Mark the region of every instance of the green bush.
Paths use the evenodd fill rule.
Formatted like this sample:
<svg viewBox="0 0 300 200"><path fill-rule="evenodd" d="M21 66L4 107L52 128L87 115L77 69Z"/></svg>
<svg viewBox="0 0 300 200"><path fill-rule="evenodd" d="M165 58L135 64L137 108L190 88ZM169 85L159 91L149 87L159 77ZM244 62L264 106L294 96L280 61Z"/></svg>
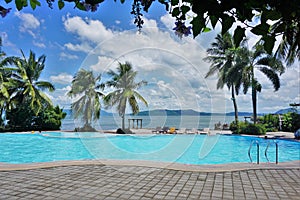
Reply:
<svg viewBox="0 0 300 200"><path fill-rule="evenodd" d="M98 131L89 124L85 124L83 127L79 127L74 129L75 132L96 132Z"/></svg>
<svg viewBox="0 0 300 200"><path fill-rule="evenodd" d="M285 131L290 132L294 132L300 128L300 114L298 114L294 112L291 112L287 113L283 115L283 119L282 130Z"/></svg>
<svg viewBox="0 0 300 200"><path fill-rule="evenodd" d="M264 125L262 124L254 124L246 122L238 122L238 124L237 124L234 122L233 121L230 125L230 129L234 134L238 134L255 135L262 135L266 134L266 129Z"/></svg>
<svg viewBox="0 0 300 200"><path fill-rule="evenodd" d="M61 126L61 120L65 118L66 115L60 107L58 106L55 107L51 106L46 107L42 110L36 115L29 105L29 103L25 103L21 105L6 112L6 118L8 121L7 125L6 123L5 131L30 131L53 130L59 130Z"/></svg>
<svg viewBox="0 0 300 200"><path fill-rule="evenodd" d="M258 117L258 121L260 124L264 124L265 127L267 132L275 132L279 130L279 117L278 115L268 114L260 117Z"/></svg>

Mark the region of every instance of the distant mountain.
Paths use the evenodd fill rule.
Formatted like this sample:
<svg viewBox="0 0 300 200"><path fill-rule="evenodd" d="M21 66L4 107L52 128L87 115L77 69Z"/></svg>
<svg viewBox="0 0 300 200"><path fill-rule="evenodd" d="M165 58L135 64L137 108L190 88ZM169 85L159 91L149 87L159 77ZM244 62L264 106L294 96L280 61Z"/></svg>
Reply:
<svg viewBox="0 0 300 200"><path fill-rule="evenodd" d="M203 116L220 115L224 115L224 113L217 113L199 112L195 111L191 109L185 110L177 110L159 109L155 109L157 110L146 111L142 111L136 116L150 116L148 115L155 116L165 116L163 115L172 116L184 115L193 116ZM239 116L251 116L252 114L253 113L245 112L239 112ZM234 116L234 112L229 112L231 113L225 113L225 115L232 116Z"/></svg>
<svg viewBox="0 0 300 200"><path fill-rule="evenodd" d="M113 113L110 113L103 110L101 110L100 113L100 117L103 116L113 116ZM67 117L71 117L72 115L72 109L63 109L63 111L67 113Z"/></svg>
<svg viewBox="0 0 300 200"><path fill-rule="evenodd" d="M279 110L273 114L285 114L289 112L298 112L296 113L300 114L300 111L298 111L294 108L285 108L287 109L283 109Z"/></svg>
<svg viewBox="0 0 300 200"><path fill-rule="evenodd" d="M241 116L251 116L254 114L250 112L238 112L238 115ZM228 116L233 116L236 114L234 112L230 112L225 114ZM256 115L260 116L264 114L259 113Z"/></svg>
<svg viewBox="0 0 300 200"><path fill-rule="evenodd" d="M139 116L177 116L181 115L194 116L208 116L215 115L213 116L219 115L221 116L225 115L230 116L234 116L234 112L223 113L219 113L199 112L191 109L183 110L177 110L159 109L155 109L157 110L143 111L140 112L136 115ZM286 109L282 109L274 113L275 114L284 114L289 112L293 112L293 110L292 108L288 108ZM103 110L101 110L100 116L112 116L115 114L113 113L107 112ZM239 116L251 116L254 115L250 112L238 112ZM67 113L67 117L72 117L72 109L64 109L64 113L65 111ZM262 113L258 113L258 116L262 116L263 115ZM300 114L300 111L298 111L298 114ZM130 114L128 115L132 115L134 114Z"/></svg>

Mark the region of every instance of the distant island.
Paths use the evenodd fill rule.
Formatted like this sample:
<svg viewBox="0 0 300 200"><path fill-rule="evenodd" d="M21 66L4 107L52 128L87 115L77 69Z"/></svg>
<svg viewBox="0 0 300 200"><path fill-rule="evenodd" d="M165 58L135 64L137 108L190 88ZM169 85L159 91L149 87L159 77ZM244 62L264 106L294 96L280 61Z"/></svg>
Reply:
<svg viewBox="0 0 300 200"><path fill-rule="evenodd" d="M160 116L164 115L171 116L185 115L190 116L209 116L214 115L225 116L223 115L230 116L234 116L234 112L224 113L218 113L200 112L191 109L185 110L177 110L159 109L155 109L157 110L143 111L142 111L138 114L135 116L150 116L148 115L155 116ZM252 114L253 113L247 112L239 112L239 116L251 116Z"/></svg>
<svg viewBox="0 0 300 200"><path fill-rule="evenodd" d="M191 109L183 110L178 110L160 109L154 109L156 110L144 111L138 112L140 113L134 116L177 116L181 115L192 116L212 116L210 115L219 116L225 116L223 115L230 116L234 116L234 112L222 113L221 113L199 112ZM287 109L282 109L275 112L272 114L284 114L288 112L295 112L295 109L289 108L285 108ZM101 111L100 116L111 116L116 115L116 113L112 113L102 110ZM252 116L252 112L238 112L239 116ZM72 110L70 109L64 109L64 112L66 112L68 117L72 116ZM262 116L266 113L258 113L259 116ZM127 114L132 116L134 114ZM300 114L300 111L298 111L298 114Z"/></svg>

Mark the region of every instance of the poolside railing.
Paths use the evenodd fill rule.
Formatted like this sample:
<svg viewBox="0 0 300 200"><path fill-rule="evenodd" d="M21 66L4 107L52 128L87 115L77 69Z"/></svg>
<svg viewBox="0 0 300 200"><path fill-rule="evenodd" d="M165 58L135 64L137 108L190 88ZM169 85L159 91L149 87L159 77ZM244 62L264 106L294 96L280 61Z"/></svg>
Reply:
<svg viewBox="0 0 300 200"><path fill-rule="evenodd" d="M276 151L275 152L276 160L276 164L278 164L278 145L277 141L274 140L273 142L275 143ZM270 162L268 158L267 153L269 147L271 143L270 141L269 141L265 150L265 156L268 162Z"/></svg>
<svg viewBox="0 0 300 200"><path fill-rule="evenodd" d="M253 161L251 155L251 150L254 143L256 143L257 149L257 163L258 165L260 161L259 160L259 142L257 140L253 140L250 145L248 151L248 156L250 160L251 163L253 163ZM270 140L267 144L265 151L265 157L268 163L270 163L270 161L268 157L268 152L267 154L270 144L271 144ZM275 143L275 148L276 146L275 152L276 160L276 164L278 164L278 145L277 141L274 140L273 142Z"/></svg>
<svg viewBox="0 0 300 200"><path fill-rule="evenodd" d="M256 141L252 141L248 150L248 156L250 160L251 164L253 161L251 155L251 150L254 142L255 144L256 142L257 148L257 164L259 164L259 144L257 140Z"/></svg>

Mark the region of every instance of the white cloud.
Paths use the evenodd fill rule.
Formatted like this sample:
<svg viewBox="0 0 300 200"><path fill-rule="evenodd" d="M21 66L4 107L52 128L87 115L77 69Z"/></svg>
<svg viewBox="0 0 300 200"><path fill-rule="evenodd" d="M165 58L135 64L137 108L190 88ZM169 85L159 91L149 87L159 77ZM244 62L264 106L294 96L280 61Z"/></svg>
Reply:
<svg viewBox="0 0 300 200"><path fill-rule="evenodd" d="M44 43L33 41L33 45L41 48L46 48L46 45Z"/></svg>
<svg viewBox="0 0 300 200"><path fill-rule="evenodd" d="M50 78L53 83L66 84L70 84L73 78L73 76L69 74L66 73L62 73L56 76L50 76Z"/></svg>
<svg viewBox="0 0 300 200"><path fill-rule="evenodd" d="M60 60L71 60L78 59L78 56L76 55L71 54L63 52L61 52L60 55Z"/></svg>
<svg viewBox="0 0 300 200"><path fill-rule="evenodd" d="M148 80L148 86L140 89L140 93L149 101L149 109L165 108L172 109L192 109L207 112L232 112L233 108L231 98L231 94L227 87L217 91L216 86L217 75L208 79L204 78L209 68L210 64L203 61L203 59L206 55L206 49L213 41L217 31L212 31L211 34L204 34L200 36L195 40L190 37L180 39L173 34L172 27L175 21L168 15L161 17L161 21L168 29L159 29L157 21L145 19L145 25L140 34L135 30L114 32L107 28L99 21L95 20L83 19L79 17L69 17L64 20L66 30L81 39L76 43L68 43L64 45L70 50L77 51L88 52L88 55L82 63L82 67L88 68L100 73L104 73L110 69L114 70L118 63L128 61L132 63L134 70L138 71L137 80ZM271 83L263 77L258 77L263 84L263 91L258 96L258 104L259 112L269 111L278 105L283 106L288 102L300 97L295 89L298 83L291 83L287 80L298 80L294 73L288 73L290 74L282 77L283 81L282 88L276 93L274 93ZM252 111L251 95L249 90L248 94L244 95L241 90L238 100L239 111ZM92 32L97 25L97 33ZM287 90L287 86L292 87Z"/></svg>
<svg viewBox="0 0 300 200"><path fill-rule="evenodd" d="M66 18L63 18L63 21L66 31L77 35L82 41L87 40L96 44L111 37L113 34L113 32L105 27L101 21L88 19L82 19L81 17L77 16L72 17L68 15Z"/></svg>
<svg viewBox="0 0 300 200"><path fill-rule="evenodd" d="M39 28L40 26L40 21L33 15L29 13L15 12L15 16L17 16L20 20L21 22L19 28L20 32L26 32L33 36L35 39L36 35L35 30Z"/></svg>

